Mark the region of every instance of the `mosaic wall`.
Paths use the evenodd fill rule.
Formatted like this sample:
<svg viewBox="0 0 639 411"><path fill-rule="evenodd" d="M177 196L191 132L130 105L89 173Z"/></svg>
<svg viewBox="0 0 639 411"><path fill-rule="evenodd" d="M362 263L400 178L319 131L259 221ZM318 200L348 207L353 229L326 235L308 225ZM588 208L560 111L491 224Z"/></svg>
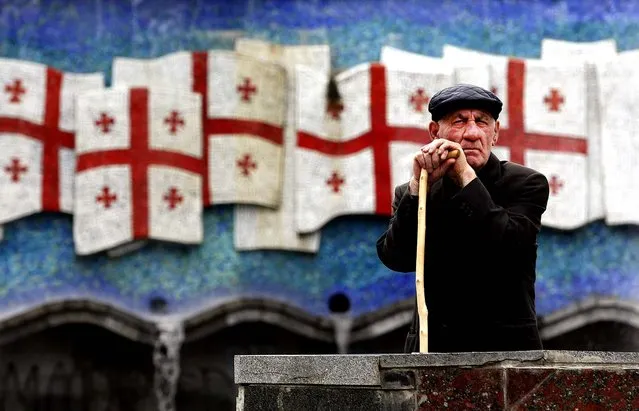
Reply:
<svg viewBox="0 0 639 411"><path fill-rule="evenodd" d="M378 59L381 46L388 45L439 57L444 43L490 52L527 57L538 57L542 38L549 37L577 41L591 41L613 37L621 50L639 48L639 4L620 0L598 1L380 0L358 1L319 0L147 1L96 0L92 1L0 0L0 56L37 61L68 71L86 72L105 71L109 80L111 60L116 56L151 57L178 50L232 48L234 38L240 34L287 44L331 44L335 69ZM413 295L414 275L394 273L383 267L376 257L375 242L387 225L386 219L372 216L341 217L323 228L320 252L316 255L272 251L236 253L233 246L233 210L230 205L205 209L205 241L201 246L190 247L156 244L118 258L76 256L73 249L71 216L40 214L5 225L5 238L0 244L0 310L9 310L62 297L94 297L143 314L149 312L149 301L155 297L166 298L170 313L185 313L215 304L216 300L243 295L257 295L283 300L317 315L328 314L327 297L340 290L350 297L354 315L370 312ZM544 229L540 237L538 269L538 312L545 315L593 294L639 301L639 228L632 226L610 227L599 221L575 231L563 232ZM497 248L492 258L501 258Z"/></svg>

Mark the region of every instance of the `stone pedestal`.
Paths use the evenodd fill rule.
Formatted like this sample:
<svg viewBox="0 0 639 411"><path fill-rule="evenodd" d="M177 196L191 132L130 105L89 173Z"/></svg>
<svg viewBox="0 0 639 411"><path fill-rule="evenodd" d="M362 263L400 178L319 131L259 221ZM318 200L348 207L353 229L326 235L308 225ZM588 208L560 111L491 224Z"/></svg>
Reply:
<svg viewBox="0 0 639 411"><path fill-rule="evenodd" d="M264 410L538 410L639 410L639 353L586 352L568 351L530 351L501 353L455 353L356 355L311 355L235 356L235 382L238 386L237 410L251 411Z"/></svg>

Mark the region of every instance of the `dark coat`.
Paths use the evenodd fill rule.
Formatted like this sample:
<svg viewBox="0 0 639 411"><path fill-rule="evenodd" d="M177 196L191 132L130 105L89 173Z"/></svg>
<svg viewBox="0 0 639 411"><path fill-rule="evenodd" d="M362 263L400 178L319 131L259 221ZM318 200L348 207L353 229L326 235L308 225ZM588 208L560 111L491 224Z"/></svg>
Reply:
<svg viewBox="0 0 639 411"><path fill-rule="evenodd" d="M542 348L536 321L535 296L537 238L541 225L541 217L546 208L549 194L548 182L544 175L531 169L511 162L500 161L492 153L487 164L477 172L478 177L461 190L447 177L433 184L429 192L427 205L425 267L424 272L425 293L428 312L429 352L461 352L534 350ZM393 212L388 229L376 242L379 259L390 269L401 272L415 272L418 197L410 195L407 183L396 187L392 208ZM418 324L416 313L405 346L406 353L418 351Z"/></svg>

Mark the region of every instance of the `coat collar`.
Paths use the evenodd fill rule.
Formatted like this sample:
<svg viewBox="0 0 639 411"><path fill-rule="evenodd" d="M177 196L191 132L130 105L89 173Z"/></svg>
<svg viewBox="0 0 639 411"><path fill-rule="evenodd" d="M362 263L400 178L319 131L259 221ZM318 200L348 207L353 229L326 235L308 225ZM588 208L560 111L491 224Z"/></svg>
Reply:
<svg viewBox="0 0 639 411"><path fill-rule="evenodd" d="M489 158L484 166L479 170L476 173L478 177L484 184L488 183L492 183L497 180L500 175L501 168L499 159L491 151Z"/></svg>

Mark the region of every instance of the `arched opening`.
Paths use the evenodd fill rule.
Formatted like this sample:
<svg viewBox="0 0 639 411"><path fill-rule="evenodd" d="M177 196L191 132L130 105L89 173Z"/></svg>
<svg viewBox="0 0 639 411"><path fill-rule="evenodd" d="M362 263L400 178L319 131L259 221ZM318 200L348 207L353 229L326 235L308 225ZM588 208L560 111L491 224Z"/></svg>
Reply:
<svg viewBox="0 0 639 411"><path fill-rule="evenodd" d="M629 324L615 321L601 321L594 322L544 341L544 349L551 350L568 350L601 351L634 352L639 351L639 328L633 326Z"/></svg>
<svg viewBox="0 0 639 411"><path fill-rule="evenodd" d="M200 411L216 410L220 411L235 410L236 389L234 385L233 365L234 355L251 354L327 354L334 353L334 344L308 338L274 325L258 322L247 322L223 329L202 338L184 344L181 351L181 370L175 407L179 410Z"/></svg>
<svg viewBox="0 0 639 411"><path fill-rule="evenodd" d="M113 410L155 411L155 399L153 389L153 379L152 346L133 341L95 325L72 323L46 329L0 347L0 409L13 411L54 410L82 411Z"/></svg>

